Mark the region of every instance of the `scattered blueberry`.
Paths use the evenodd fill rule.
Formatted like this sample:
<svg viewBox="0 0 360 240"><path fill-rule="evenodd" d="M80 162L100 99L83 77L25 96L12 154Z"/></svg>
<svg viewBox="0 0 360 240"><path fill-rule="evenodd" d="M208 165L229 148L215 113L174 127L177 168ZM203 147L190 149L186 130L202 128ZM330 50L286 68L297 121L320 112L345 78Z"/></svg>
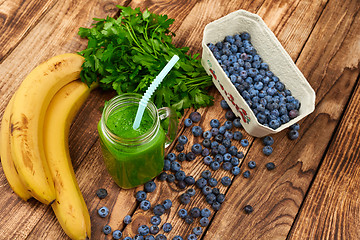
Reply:
<svg viewBox="0 0 360 240"><path fill-rule="evenodd" d="M183 238L179 235L175 235L177 236L174 236L172 240L183 240Z"/></svg>
<svg viewBox="0 0 360 240"><path fill-rule="evenodd" d="M201 189L207 185L207 180L203 178L201 178L197 180L195 184L196 184L197 187Z"/></svg>
<svg viewBox="0 0 360 240"><path fill-rule="evenodd" d="M239 175L240 173L240 168L238 166L234 166L231 171L231 173L235 176Z"/></svg>
<svg viewBox="0 0 360 240"><path fill-rule="evenodd" d="M171 208L172 205L172 201L169 199L167 199L163 201L163 205L166 210Z"/></svg>
<svg viewBox="0 0 360 240"><path fill-rule="evenodd" d="M300 129L300 125L297 123L295 123L289 127L292 131L293 130L299 131Z"/></svg>
<svg viewBox="0 0 360 240"><path fill-rule="evenodd" d="M197 240L197 238L195 234L190 234L187 238L187 240Z"/></svg>
<svg viewBox="0 0 360 240"><path fill-rule="evenodd" d="M218 184L218 181L214 178L210 178L208 181L209 186L214 187Z"/></svg>
<svg viewBox="0 0 360 240"><path fill-rule="evenodd" d="M220 163L216 161L213 161L212 163L211 161L210 168L215 171L219 169L220 167Z"/></svg>
<svg viewBox="0 0 360 240"><path fill-rule="evenodd" d="M171 162L170 169L174 172L176 172L180 171L181 167L181 164L179 162L175 161Z"/></svg>
<svg viewBox="0 0 360 240"><path fill-rule="evenodd" d="M243 147L247 147L249 144L248 140L246 139L242 139L240 142L240 143Z"/></svg>
<svg viewBox="0 0 360 240"><path fill-rule="evenodd" d="M201 135L203 131L201 127L199 126L193 126L192 128L192 132L195 137L197 137Z"/></svg>
<svg viewBox="0 0 360 240"><path fill-rule="evenodd" d="M275 164L272 162L270 162L266 164L266 168L269 170L271 170L275 169Z"/></svg>
<svg viewBox="0 0 360 240"><path fill-rule="evenodd" d="M194 220L191 216L187 215L185 218L185 222L188 224L192 224Z"/></svg>
<svg viewBox="0 0 360 240"><path fill-rule="evenodd" d="M160 173L158 177L157 176L158 180L163 181L167 180L167 175L169 175L165 172L161 172L163 173Z"/></svg>
<svg viewBox="0 0 360 240"><path fill-rule="evenodd" d="M212 188L209 186L204 186L202 189L202 193L205 195L207 195L211 193L212 193Z"/></svg>
<svg viewBox="0 0 360 240"><path fill-rule="evenodd" d="M145 236L144 240L155 240L155 237L152 235L149 235Z"/></svg>
<svg viewBox="0 0 360 240"><path fill-rule="evenodd" d="M187 127L193 126L192 125L193 123L191 119L190 118L186 118L184 121L184 125Z"/></svg>
<svg viewBox="0 0 360 240"><path fill-rule="evenodd" d="M188 161L193 161L196 157L196 155L192 152L188 152L186 155L187 162Z"/></svg>
<svg viewBox="0 0 360 240"><path fill-rule="evenodd" d="M186 205L187 204L190 202L191 198L191 197L188 193L185 193L181 194L179 198L181 203Z"/></svg>
<svg viewBox="0 0 360 240"><path fill-rule="evenodd" d="M186 193L190 195L190 197L194 196L196 194L196 190L192 188L188 188L190 189L187 189Z"/></svg>
<svg viewBox="0 0 360 240"><path fill-rule="evenodd" d="M263 149L263 153L268 156L271 155L272 151L273 153L273 148L270 146L265 146Z"/></svg>
<svg viewBox="0 0 360 240"><path fill-rule="evenodd" d="M186 176L184 171L180 170L176 172L175 175L175 179L179 181L184 181L184 180Z"/></svg>
<svg viewBox="0 0 360 240"><path fill-rule="evenodd" d="M149 228L147 225L141 225L138 229L138 233L139 235L144 236L148 234L149 234L150 229Z"/></svg>
<svg viewBox="0 0 360 240"><path fill-rule="evenodd" d="M165 213L165 209L163 205L161 204L157 204L159 205L154 206L153 211L154 214L160 216L164 214Z"/></svg>
<svg viewBox="0 0 360 240"><path fill-rule="evenodd" d="M107 216L109 213L109 209L108 208L104 206L105 207L101 207L98 211L98 215L103 218Z"/></svg>
<svg viewBox="0 0 360 240"><path fill-rule="evenodd" d="M167 155L167 159L171 161L171 162L175 160L176 160L176 154L174 153L170 153Z"/></svg>
<svg viewBox="0 0 360 240"><path fill-rule="evenodd" d="M244 208L245 213L248 214L252 213L253 211L253 207L250 205L246 205Z"/></svg>
<svg viewBox="0 0 360 240"><path fill-rule="evenodd" d="M175 148L178 152L182 152L184 149L184 145L183 145L179 143L175 146Z"/></svg>
<svg viewBox="0 0 360 240"><path fill-rule="evenodd" d="M220 203L223 203L225 200L225 195L224 194L220 194L216 196L216 201Z"/></svg>
<svg viewBox="0 0 360 240"><path fill-rule="evenodd" d="M225 113L225 117L227 120L232 122L236 117L234 113L230 110Z"/></svg>
<svg viewBox="0 0 360 240"><path fill-rule="evenodd" d="M172 229L172 225L169 223L164 223L163 228L162 226L163 231L167 233L171 231Z"/></svg>
<svg viewBox="0 0 360 240"><path fill-rule="evenodd" d="M213 210L215 211L219 211L221 206L221 203L220 203L216 201L214 201L212 205Z"/></svg>
<svg viewBox="0 0 360 240"><path fill-rule="evenodd" d="M144 236L138 234L134 236L134 240L144 240Z"/></svg>
<svg viewBox="0 0 360 240"><path fill-rule="evenodd" d="M187 210L183 209L180 209L178 212L179 217L181 218L185 218L187 215Z"/></svg>
<svg viewBox="0 0 360 240"><path fill-rule="evenodd" d="M213 204L216 200L216 195L212 193L211 193L207 195L206 195L205 199L208 204Z"/></svg>
<svg viewBox="0 0 360 240"><path fill-rule="evenodd" d="M198 226L199 227L194 227L193 229L193 233L198 236L200 236L202 233L202 227Z"/></svg>
<svg viewBox="0 0 360 240"><path fill-rule="evenodd" d="M255 168L256 166L256 162L254 161L249 161L248 163L248 167L251 169Z"/></svg>
<svg viewBox="0 0 360 240"><path fill-rule="evenodd" d="M192 145L191 151L196 155L200 154L202 151L202 146L198 143L196 143Z"/></svg>
<svg viewBox="0 0 360 240"><path fill-rule="evenodd" d="M124 218L124 220L123 220L126 225L127 223L127 225L131 223L132 219L130 215L126 215Z"/></svg>
<svg viewBox="0 0 360 240"><path fill-rule="evenodd" d="M220 123L218 119L212 119L210 122L211 129L212 128L218 128L220 125Z"/></svg>
<svg viewBox="0 0 360 240"><path fill-rule="evenodd" d="M183 145L184 145L188 142L188 138L186 136L182 135L180 137L179 135L178 142Z"/></svg>
<svg viewBox="0 0 360 240"><path fill-rule="evenodd" d="M204 217L199 220L201 221L199 221L201 226L204 227L208 226L209 224L209 219L206 217Z"/></svg>
<svg viewBox="0 0 360 240"><path fill-rule="evenodd" d="M299 136L299 132L296 130L290 130L288 134L288 136L290 140L294 140L298 138Z"/></svg>
<svg viewBox="0 0 360 240"><path fill-rule="evenodd" d="M103 188L101 188L96 191L96 195L101 199L104 199L108 194L107 190Z"/></svg>
<svg viewBox="0 0 360 240"><path fill-rule="evenodd" d="M263 142L265 146L270 146L274 143L274 139L270 136L267 136L263 138Z"/></svg>
<svg viewBox="0 0 360 240"><path fill-rule="evenodd" d="M140 202L140 209L144 210L145 211L149 210L151 206L151 205L150 201L146 200L144 200Z"/></svg>
<svg viewBox="0 0 360 240"><path fill-rule="evenodd" d="M231 108L229 106L228 104L225 100L221 100L220 102L220 106L224 109L226 110Z"/></svg>
<svg viewBox="0 0 360 240"><path fill-rule="evenodd" d="M175 175L173 174L168 174L167 177L166 181L170 183L174 182L175 180Z"/></svg>
<svg viewBox="0 0 360 240"><path fill-rule="evenodd" d="M230 186L232 181L230 180L232 179L227 176L225 176L221 178L221 183L225 186Z"/></svg>
<svg viewBox="0 0 360 240"><path fill-rule="evenodd" d="M132 240L134 239L128 236L123 239L125 240ZM142 237L142 236L141 235L141 237Z"/></svg>
<svg viewBox="0 0 360 240"><path fill-rule="evenodd" d="M102 230L105 235L107 235L111 233L111 227L109 225L105 225Z"/></svg>
<svg viewBox="0 0 360 240"><path fill-rule="evenodd" d="M177 159L182 162L186 160L186 154L182 152L183 153L179 153Z"/></svg>
<svg viewBox="0 0 360 240"><path fill-rule="evenodd" d="M122 237L122 232L119 230L115 230L112 235L113 235L113 238L118 240L119 239L123 238Z"/></svg>
<svg viewBox="0 0 360 240"><path fill-rule="evenodd" d="M147 181L149 182L145 183L144 188L145 192L149 193L153 192L156 188L156 185L154 181Z"/></svg>
<svg viewBox="0 0 360 240"><path fill-rule="evenodd" d="M211 172L208 170L204 170L201 174L201 175L204 179L208 179L207 180L211 178Z"/></svg>
<svg viewBox="0 0 360 240"><path fill-rule="evenodd" d="M161 219L160 216L156 215L152 216L150 219L150 223L153 225L159 225L161 223Z"/></svg>
<svg viewBox="0 0 360 240"><path fill-rule="evenodd" d="M193 122L197 123L198 122L201 120L201 114L198 112L194 112L190 113L189 117L192 121Z"/></svg>
<svg viewBox="0 0 360 240"><path fill-rule="evenodd" d="M158 234L155 239L156 240L167 240L167 237L163 234Z"/></svg>
<svg viewBox="0 0 360 240"><path fill-rule="evenodd" d="M249 178L250 176L250 172L248 170L243 173L244 178Z"/></svg>
<svg viewBox="0 0 360 240"><path fill-rule="evenodd" d="M193 218L199 218L201 214L201 210L197 207L194 207L190 210L189 215Z"/></svg>

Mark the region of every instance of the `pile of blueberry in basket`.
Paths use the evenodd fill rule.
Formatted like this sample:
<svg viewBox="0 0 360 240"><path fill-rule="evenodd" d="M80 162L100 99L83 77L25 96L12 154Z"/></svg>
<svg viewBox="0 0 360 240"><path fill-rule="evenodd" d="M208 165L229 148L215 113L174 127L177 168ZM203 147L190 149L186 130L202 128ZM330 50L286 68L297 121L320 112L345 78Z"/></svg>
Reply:
<svg viewBox="0 0 360 240"><path fill-rule="evenodd" d="M207 44L210 49L224 71L237 90L251 108L259 123L270 128L275 129L295 118L299 115L300 102L292 96L291 92L273 73L266 62L263 62L261 57L251 43L249 33L243 32L244 33L226 36L224 40L215 44L211 43Z"/></svg>

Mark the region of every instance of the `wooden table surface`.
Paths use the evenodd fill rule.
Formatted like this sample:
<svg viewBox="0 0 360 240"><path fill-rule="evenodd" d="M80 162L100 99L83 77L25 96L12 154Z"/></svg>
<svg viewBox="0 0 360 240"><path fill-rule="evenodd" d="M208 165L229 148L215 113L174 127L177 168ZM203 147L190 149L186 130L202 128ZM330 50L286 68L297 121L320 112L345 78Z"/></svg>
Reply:
<svg viewBox="0 0 360 240"><path fill-rule="evenodd" d="M201 52L201 43L204 26L210 22L238 9L244 9L260 15L277 37L316 92L316 107L313 113L300 122L300 137L293 141L288 139L286 130L273 136L275 140L273 154L267 157L262 152L262 139L252 137L244 133L250 144L248 148L238 147L246 154L240 165L242 172L248 169L247 163L252 160L256 161L257 167L251 171L251 177L246 179L240 175L234 178L231 187L220 186L220 191L226 195L226 199L219 211L211 215L210 225L203 230L202 239L360 239L360 117L359 59L360 55L360 0L251 0L198 0L177 1L103 0L62 0L34 1L2 0L0 6L0 118L10 98L24 78L36 65L57 54L80 51L87 46L87 41L77 35L79 27L90 27L94 17L117 16L116 4L136 7L167 15L176 20L170 28L177 34L174 41L177 46L189 46L192 53ZM91 95L72 125L69 138L70 150L77 179L91 215L92 229L92 239L110 239L101 232L103 225L108 224L114 229L124 230L124 236L134 236L139 225L148 224L152 212L139 210L133 194L143 187L125 191L117 187L108 174L103 163L96 126L101 114L100 107L115 94L96 90ZM0 239L67 239L50 207L33 200L25 202L15 195L9 186L1 168L0 173ZM173 200L173 208L162 217L162 223L170 222L174 229L167 235L169 239L178 234L187 237L195 226L199 226L198 220L189 226L177 216L177 211L183 207L177 199L181 192L172 184L156 181L158 189L147 197L153 205L168 198ZM200 125L206 128L210 119L217 118L224 122L224 112L218 104L222 98L214 87L211 91L215 98L215 106L197 110L203 115ZM182 163L183 170L197 179L206 167L199 157L195 161ZM186 209L196 206L201 208L210 207L198 192ZM106 205L111 211L110 217L98 218L97 209ZM106 188L110 195L100 201L94 193L100 188ZM126 214L133 215L133 222L125 227L122 222ZM190 131L181 124L177 133L191 136ZM217 179L230 174L220 169L213 174ZM245 214L242 207L249 204L255 209L253 213ZM278 167L273 171L266 170L265 164L271 161ZM192 143L198 141L192 137L184 150L188 152ZM184 116L189 116L190 108Z"/></svg>

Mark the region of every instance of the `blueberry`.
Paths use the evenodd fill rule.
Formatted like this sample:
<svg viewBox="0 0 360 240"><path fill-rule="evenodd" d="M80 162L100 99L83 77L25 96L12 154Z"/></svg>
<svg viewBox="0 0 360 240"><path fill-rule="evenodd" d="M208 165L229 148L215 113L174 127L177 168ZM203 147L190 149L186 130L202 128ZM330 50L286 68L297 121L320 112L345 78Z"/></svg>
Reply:
<svg viewBox="0 0 360 240"><path fill-rule="evenodd" d="M215 155L215 161L219 162L219 163L223 162L223 156L224 155L219 154Z"/></svg>
<svg viewBox="0 0 360 240"><path fill-rule="evenodd" d="M234 166L238 166L239 164L239 159L236 157L232 157L230 162L232 162L230 163Z"/></svg>
<svg viewBox="0 0 360 240"><path fill-rule="evenodd" d="M163 205L166 210L171 208L172 206L172 201L169 199L167 199L163 201Z"/></svg>
<svg viewBox="0 0 360 240"><path fill-rule="evenodd" d="M220 144L216 141L215 141L211 142L210 148L211 147L213 149L217 148L219 145Z"/></svg>
<svg viewBox="0 0 360 240"><path fill-rule="evenodd" d="M172 240L183 240L183 238L179 235L175 235L177 236L174 236Z"/></svg>
<svg viewBox="0 0 360 240"><path fill-rule="evenodd" d="M205 165L210 165L211 163L212 161L213 163L213 160L211 156L206 156L206 158L205 156L203 160Z"/></svg>
<svg viewBox="0 0 360 240"><path fill-rule="evenodd" d="M248 140L246 139L242 139L240 142L240 143L243 147L247 147L249 144Z"/></svg>
<svg viewBox="0 0 360 240"><path fill-rule="evenodd" d="M206 148L210 148L211 147L211 143L212 143L210 139L205 139L202 141L202 145Z"/></svg>
<svg viewBox="0 0 360 240"><path fill-rule="evenodd" d="M293 109L289 111L289 117L292 119L297 117L298 115L299 117L299 111L295 109Z"/></svg>
<svg viewBox="0 0 360 240"><path fill-rule="evenodd" d="M170 153L165 157L169 160L172 161L176 160L176 154L174 153Z"/></svg>
<svg viewBox="0 0 360 240"><path fill-rule="evenodd" d="M250 176L250 172L248 170L243 173L244 178L249 178Z"/></svg>
<svg viewBox="0 0 360 240"><path fill-rule="evenodd" d="M300 127L301 126L297 123L295 123L289 127L291 129L289 130L294 130L299 131Z"/></svg>
<svg viewBox="0 0 360 240"><path fill-rule="evenodd" d="M179 143L175 146L175 148L178 152L182 152L184 149L184 145L183 145Z"/></svg>
<svg viewBox="0 0 360 240"><path fill-rule="evenodd" d="M111 233L111 227L109 225L105 225L102 230L105 235L107 235Z"/></svg>
<svg viewBox="0 0 360 240"><path fill-rule="evenodd" d="M201 127L199 126L195 126L193 127L192 128L192 132L195 137L197 137L201 135L203 131Z"/></svg>
<svg viewBox="0 0 360 240"><path fill-rule="evenodd" d="M187 238L187 240L197 240L197 238L195 234L190 234Z"/></svg>
<svg viewBox="0 0 360 240"><path fill-rule="evenodd" d="M216 200L216 198L215 194L211 193L205 196L207 197L205 198L207 203L209 204L213 204Z"/></svg>
<svg viewBox="0 0 360 240"><path fill-rule="evenodd" d="M149 193L153 192L156 188L156 185L154 181L147 181L149 182L145 183L144 188L145 192Z"/></svg>
<svg viewBox="0 0 360 240"><path fill-rule="evenodd" d="M181 218L185 218L187 215L187 210L183 209L180 209L178 212L179 217Z"/></svg>
<svg viewBox="0 0 360 240"><path fill-rule="evenodd" d="M198 207L194 207L189 211L189 215L193 218L199 218L201 215L201 211Z"/></svg>
<svg viewBox="0 0 360 240"><path fill-rule="evenodd" d="M158 234L155 239L156 240L167 240L167 237L163 234Z"/></svg>
<svg viewBox="0 0 360 240"><path fill-rule="evenodd" d="M193 153L197 155L201 153L202 151L202 147L199 143L195 143L192 147L191 150Z"/></svg>
<svg viewBox="0 0 360 240"><path fill-rule="evenodd" d="M238 152L236 156L236 157L240 159L244 158L244 153L242 152Z"/></svg>
<svg viewBox="0 0 360 240"><path fill-rule="evenodd" d="M134 240L144 240L144 237L138 234L134 236Z"/></svg>
<svg viewBox="0 0 360 240"><path fill-rule="evenodd" d="M189 117L192 121L196 123L200 121L201 119L201 114L198 112L193 112L191 113L190 113Z"/></svg>
<svg viewBox="0 0 360 240"><path fill-rule="evenodd" d="M189 194L190 197L195 196L196 192L196 190L192 188L188 188L190 189L187 189L186 193Z"/></svg>
<svg viewBox="0 0 360 240"><path fill-rule="evenodd" d="M163 170L166 171L170 170L171 163L170 160L166 159L164 161L164 165Z"/></svg>
<svg viewBox="0 0 360 240"><path fill-rule="evenodd" d="M237 128L240 128L242 126L240 120L240 118L237 118L233 120L233 126Z"/></svg>
<svg viewBox="0 0 360 240"><path fill-rule="evenodd" d="M193 126L192 125L193 123L191 119L190 118L186 118L184 121L184 125L187 127Z"/></svg>
<svg viewBox="0 0 360 240"><path fill-rule="evenodd" d="M244 32L240 34L241 39L244 40L250 40L250 34L246 32Z"/></svg>
<svg viewBox="0 0 360 240"><path fill-rule="evenodd" d="M157 178L159 179L157 180L164 181L167 179L167 175L169 175L165 172L162 172L162 174L161 172Z"/></svg>
<svg viewBox="0 0 360 240"><path fill-rule="evenodd" d="M225 113L225 118L230 121L233 121L236 117L234 113L230 110Z"/></svg>
<svg viewBox="0 0 360 240"><path fill-rule="evenodd" d="M159 229L158 225L152 225L149 230L150 234L153 234L154 235L158 233L160 229Z"/></svg>
<svg viewBox="0 0 360 240"><path fill-rule="evenodd" d="M229 153L233 156L237 155L238 151L237 147L235 146L231 146L228 150Z"/></svg>
<svg viewBox="0 0 360 240"><path fill-rule="evenodd" d="M232 181L230 180L232 179L227 176L225 176L221 178L221 183L225 186L230 186Z"/></svg>
<svg viewBox="0 0 360 240"><path fill-rule="evenodd" d="M265 165L268 170L272 170L275 169L275 164L272 162L270 162Z"/></svg>
<svg viewBox="0 0 360 240"><path fill-rule="evenodd" d="M151 206L150 201L146 200L144 200L140 202L140 209L144 210L145 211L149 210Z"/></svg>
<svg viewBox="0 0 360 240"><path fill-rule="evenodd" d="M203 134L203 138L208 139L210 139L212 137L212 133L210 131L207 131L203 132L202 136Z"/></svg>
<svg viewBox="0 0 360 240"><path fill-rule="evenodd" d="M163 231L167 233L171 231L172 229L172 225L169 223L164 223L163 228L162 226Z"/></svg>
<svg viewBox="0 0 360 240"><path fill-rule="evenodd" d="M241 140L243 136L241 132L237 131L236 130L233 134L233 138L236 140Z"/></svg>
<svg viewBox="0 0 360 240"><path fill-rule="evenodd" d="M219 196L218 194L216 198L217 202L222 203L225 201L225 195L223 194L219 194Z"/></svg>
<svg viewBox="0 0 360 240"><path fill-rule="evenodd" d="M220 190L217 188L213 188L212 193L216 196L220 194Z"/></svg>
<svg viewBox="0 0 360 240"><path fill-rule="evenodd" d="M274 143L274 139L270 136L267 136L263 138L263 142L265 146L270 146Z"/></svg>
<svg viewBox="0 0 360 240"><path fill-rule="evenodd" d="M123 222L126 224L130 224L132 220L131 216L130 215L126 215L124 218Z"/></svg>
<svg viewBox="0 0 360 240"><path fill-rule="evenodd" d="M202 156L205 157L209 155L210 154L210 150L208 148L204 148L201 153Z"/></svg>
<svg viewBox="0 0 360 240"><path fill-rule="evenodd" d="M138 233L139 235L144 236L148 234L149 234L150 229L149 228L147 225L141 225L138 229Z"/></svg>
<svg viewBox="0 0 360 240"><path fill-rule="evenodd" d="M198 236L200 236L202 233L202 227L198 226L199 227L194 227L193 229L193 233Z"/></svg>
<svg viewBox="0 0 360 240"><path fill-rule="evenodd" d="M207 195L211 193L212 191L211 187L209 186L204 186L202 189L202 193L205 195Z"/></svg>
<svg viewBox="0 0 360 240"><path fill-rule="evenodd" d="M192 152L190 152L186 154L186 159L189 161L193 161L196 157L194 153Z"/></svg>
<svg viewBox="0 0 360 240"><path fill-rule="evenodd" d="M224 162L222 166L225 171L230 171L232 169L233 165L232 166L231 162Z"/></svg>
<svg viewBox="0 0 360 240"><path fill-rule="evenodd" d="M187 215L185 218L185 222L188 224L192 224L194 220L191 216Z"/></svg>
<svg viewBox="0 0 360 240"><path fill-rule="evenodd" d="M202 217L204 218L201 218L199 222L202 227L205 227L209 225L209 219L206 217Z"/></svg>
<svg viewBox="0 0 360 240"><path fill-rule="evenodd" d="M186 160L186 154L182 152L183 153L179 153L177 159L182 162Z"/></svg>
<svg viewBox="0 0 360 240"><path fill-rule="evenodd" d="M211 161L210 168L215 171L219 169L220 167L220 166L219 162L213 161L212 163Z"/></svg>
<svg viewBox="0 0 360 240"><path fill-rule="evenodd" d="M187 176L187 178L186 176L184 180L186 184L190 186L190 185L194 185L195 183L195 179L191 176Z"/></svg>
<svg viewBox="0 0 360 240"><path fill-rule="evenodd" d="M238 166L234 166L231 170L231 173L235 176L239 175L240 173L240 168Z"/></svg>
<svg viewBox="0 0 360 240"><path fill-rule="evenodd" d="M112 235L113 235L113 238L116 239L121 239L122 237L122 232L119 230L115 230Z"/></svg>
<svg viewBox="0 0 360 240"><path fill-rule="evenodd" d="M187 184L186 185L185 181L178 181L176 184L179 189L181 189L181 190L186 188Z"/></svg>
<svg viewBox="0 0 360 240"><path fill-rule="evenodd" d="M228 104L225 100L221 100L220 104L222 108L226 110L231 108L229 106Z"/></svg>
<svg viewBox="0 0 360 240"><path fill-rule="evenodd" d="M161 219L160 216L156 215L152 216L150 219L150 223L153 225L159 225L161 223Z"/></svg>
<svg viewBox="0 0 360 240"><path fill-rule="evenodd" d="M104 206L105 207L101 207L98 211L99 216L103 218L107 216L109 213L109 209L108 208Z"/></svg>
<svg viewBox="0 0 360 240"><path fill-rule="evenodd" d="M225 126L221 126L219 129L219 133L222 134L224 134L226 130L226 127ZM214 137L218 136L220 135L217 135Z"/></svg>
<svg viewBox="0 0 360 240"><path fill-rule="evenodd" d="M201 189L205 186L207 185L207 180L203 178L201 178L196 181L196 186Z"/></svg>
<svg viewBox="0 0 360 240"><path fill-rule="evenodd" d="M254 161L249 161L248 163L248 167L251 169L255 168L256 166L256 162Z"/></svg>
<svg viewBox="0 0 360 240"><path fill-rule="evenodd" d="M173 161L172 163L171 161L170 169L175 172L180 171L181 167L181 164L179 162L175 161Z"/></svg>
<svg viewBox="0 0 360 240"><path fill-rule="evenodd" d="M96 194L100 199L104 199L108 194L107 190L102 188L100 190L99 188L96 192Z"/></svg>
<svg viewBox="0 0 360 240"><path fill-rule="evenodd" d="M275 129L276 129L280 126L280 122L278 120L274 119L270 121L269 124L270 128Z"/></svg>
<svg viewBox="0 0 360 240"><path fill-rule="evenodd" d="M216 201L214 203L213 201L212 207L214 211L219 211L221 206L221 203L220 203Z"/></svg>
<svg viewBox="0 0 360 240"><path fill-rule="evenodd" d="M299 132L296 130L291 130L290 132L289 130L288 136L290 140L294 140L298 138L299 136Z"/></svg>
<svg viewBox="0 0 360 240"><path fill-rule="evenodd" d="M210 178L208 181L208 183L211 187L215 187L217 185L218 181L214 178Z"/></svg>
<svg viewBox="0 0 360 240"><path fill-rule="evenodd" d="M218 119L212 119L210 122L211 129L212 128L218 128L220 125L220 123Z"/></svg>
<svg viewBox="0 0 360 240"><path fill-rule="evenodd" d="M183 145L184 145L188 142L188 138L186 136L182 135L180 137L179 135L178 142Z"/></svg>
<svg viewBox="0 0 360 240"><path fill-rule="evenodd" d="M161 204L157 204L159 205L154 206L153 211L154 214L160 216L164 214L165 212L165 207Z"/></svg>
<svg viewBox="0 0 360 240"><path fill-rule="evenodd" d="M211 172L208 170L204 170L201 174L201 176L205 179L207 179L211 178Z"/></svg>
<svg viewBox="0 0 360 240"><path fill-rule="evenodd" d="M253 211L253 207L250 205L246 205L244 208L245 213L248 214L252 213Z"/></svg>
<svg viewBox="0 0 360 240"><path fill-rule="evenodd" d="M175 175L173 174L168 174L167 177L166 181L170 183L174 182L175 180Z"/></svg>
<svg viewBox="0 0 360 240"><path fill-rule="evenodd" d="M190 202L191 198L189 194L188 193L185 193L181 194L179 198L181 203L186 205L187 204Z"/></svg>
<svg viewBox="0 0 360 240"><path fill-rule="evenodd" d="M129 237L125 237L124 240L133 240L133 238L132 238L128 236ZM141 237L142 237L142 236L141 235Z"/></svg>
<svg viewBox="0 0 360 240"><path fill-rule="evenodd" d="M206 217L206 218L210 217L211 213L211 211L207 208L205 208L201 210L200 213L201 217Z"/></svg>
<svg viewBox="0 0 360 240"><path fill-rule="evenodd" d="M184 181L184 180L186 176L185 172L181 170L175 173L175 179L179 181Z"/></svg>
<svg viewBox="0 0 360 240"><path fill-rule="evenodd" d="M216 135L214 139L216 142L221 143L223 140L223 135L222 135L218 134L220 135Z"/></svg>
<svg viewBox="0 0 360 240"><path fill-rule="evenodd" d="M223 155L224 154L226 153L226 147L223 145L219 145L218 148L218 152Z"/></svg>
<svg viewBox="0 0 360 240"><path fill-rule="evenodd" d="M273 148L270 146L265 146L263 149L263 153L268 156L273 152Z"/></svg>
<svg viewBox="0 0 360 240"><path fill-rule="evenodd" d="M215 136L219 134L219 129L217 128L213 128L209 131L212 133L212 136Z"/></svg>

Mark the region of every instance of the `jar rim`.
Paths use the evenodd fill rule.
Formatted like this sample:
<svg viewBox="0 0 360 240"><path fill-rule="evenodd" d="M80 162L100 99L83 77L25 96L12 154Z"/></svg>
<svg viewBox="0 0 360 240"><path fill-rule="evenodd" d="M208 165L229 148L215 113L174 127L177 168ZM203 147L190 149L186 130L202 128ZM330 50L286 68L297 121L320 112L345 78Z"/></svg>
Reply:
<svg viewBox="0 0 360 240"><path fill-rule="evenodd" d="M155 136L159 128L160 124L159 115L156 107L154 103L149 100L147 105L145 109L149 111L151 116L154 120L152 125L146 132L139 136L135 137L128 138L119 136L112 132L107 126L106 122L109 115L115 110L117 110L122 107L128 106L128 104L138 104L143 96L137 93L125 93L116 96L111 99L107 102L106 102L102 113L101 120L101 126L106 135L110 140L120 144L127 145L141 145L146 143L152 140ZM124 106L118 106L122 104Z"/></svg>

